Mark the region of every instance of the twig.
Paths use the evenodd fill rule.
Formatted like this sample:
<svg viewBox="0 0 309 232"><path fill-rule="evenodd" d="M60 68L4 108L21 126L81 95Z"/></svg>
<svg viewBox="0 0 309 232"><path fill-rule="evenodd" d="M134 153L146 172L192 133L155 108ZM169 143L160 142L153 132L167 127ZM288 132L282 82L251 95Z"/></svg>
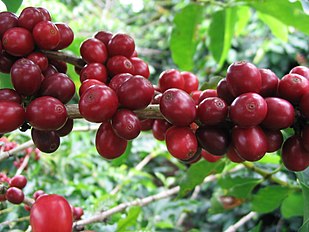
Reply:
<svg viewBox="0 0 309 232"><path fill-rule="evenodd" d="M0 154L0 162L8 158L25 149L30 147L34 146L33 142L34 141L30 140L26 142L8 151L4 152Z"/></svg>
<svg viewBox="0 0 309 232"><path fill-rule="evenodd" d="M17 170L15 175L20 175L27 166L30 158L30 157L29 153L28 155L26 155L22 163L18 169Z"/></svg>
<svg viewBox="0 0 309 232"><path fill-rule="evenodd" d="M82 59L81 58L76 56L72 54L66 53L68 52L50 51L42 50L40 51L48 57L48 58L52 59L56 59L56 60L65 62L73 65L79 68L83 68L86 64L86 62Z"/></svg>
<svg viewBox="0 0 309 232"><path fill-rule="evenodd" d="M16 219L8 221L3 221L5 222L0 223L0 226L9 225L12 223L17 222L25 221L30 219L30 216L27 216L23 217Z"/></svg>
<svg viewBox="0 0 309 232"><path fill-rule="evenodd" d="M251 220L251 219L257 215L257 213L255 212L251 212L249 213L240 219L239 221L232 225L228 227L225 231L226 232L237 232L237 230L247 222Z"/></svg>

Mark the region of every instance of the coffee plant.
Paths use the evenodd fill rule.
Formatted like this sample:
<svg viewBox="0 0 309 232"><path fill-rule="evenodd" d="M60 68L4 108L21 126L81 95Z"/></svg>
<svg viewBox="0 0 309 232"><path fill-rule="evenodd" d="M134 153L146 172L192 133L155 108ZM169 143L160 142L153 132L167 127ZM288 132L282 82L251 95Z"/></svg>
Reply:
<svg viewBox="0 0 309 232"><path fill-rule="evenodd" d="M0 105L1 116L0 123L0 231L23 230L36 232L103 231L291 231L309 232L309 91L308 44L293 50L294 56L281 54L278 66L264 58L262 53L270 52L272 43L264 41L254 52L254 57L233 54L249 45L241 42L251 39L241 34L260 23L263 28L268 25L269 35L283 47L297 37L300 41L308 39L309 30L308 1L251 1L247 0L219 1L206 0L157 3L155 20L170 21L166 12L171 12L173 26L169 38L163 38L166 54L158 54L168 61L160 61L156 69L131 32L112 28L94 28L90 25L71 24L64 21L55 20L52 7L22 5L23 1L1 1L7 10L0 11L0 70L1 74ZM92 2L58 1L60 7L69 7L90 6ZM118 5L109 1L101 1L107 12ZM84 38L77 36L76 29L91 30ZM148 9L154 1L131 3ZM154 35L154 41L163 37L151 30L141 36ZM123 13L128 10L129 5L124 5ZM94 19L90 13L89 22Z"/></svg>

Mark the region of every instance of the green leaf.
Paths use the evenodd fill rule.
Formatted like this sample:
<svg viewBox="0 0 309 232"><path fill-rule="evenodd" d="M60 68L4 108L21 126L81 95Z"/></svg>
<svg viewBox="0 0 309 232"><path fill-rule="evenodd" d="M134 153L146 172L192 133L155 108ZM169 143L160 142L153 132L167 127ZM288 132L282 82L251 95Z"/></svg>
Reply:
<svg viewBox="0 0 309 232"><path fill-rule="evenodd" d="M239 198L248 198L254 187L262 181L262 179L243 177L237 176L239 177L223 176L225 177L218 179L218 183L223 189L227 189L228 191L227 195L232 196Z"/></svg>
<svg viewBox="0 0 309 232"><path fill-rule="evenodd" d="M121 156L117 158L112 160L111 164L113 165L111 166L118 166L126 162L128 158L128 155L131 154L132 142L128 142L125 152Z"/></svg>
<svg viewBox="0 0 309 232"><path fill-rule="evenodd" d="M304 201L303 196L301 192L294 192L290 194L283 200L281 207L281 214L282 214L284 218L290 218L296 216L303 216L304 205Z"/></svg>
<svg viewBox="0 0 309 232"><path fill-rule="evenodd" d="M300 232L304 232L309 231L309 168L307 168L307 169L301 172L297 172L296 174L302 188L304 201L304 213L303 222L304 222L302 226L299 230Z"/></svg>
<svg viewBox="0 0 309 232"><path fill-rule="evenodd" d="M6 5L7 11L14 12L14 13L17 12L17 11L21 5L23 0L0 0Z"/></svg>
<svg viewBox="0 0 309 232"><path fill-rule="evenodd" d="M0 88L12 88L11 79L9 74L0 73Z"/></svg>
<svg viewBox="0 0 309 232"><path fill-rule="evenodd" d="M200 89L202 90L211 89L216 89L217 85L222 78L223 80L223 77L221 76L212 76L209 80L209 81L204 82L201 87Z"/></svg>
<svg viewBox="0 0 309 232"><path fill-rule="evenodd" d="M244 29L248 23L251 17L251 11L249 7L245 6L238 6L237 8L236 6L237 21L235 27L235 35L238 36L244 31Z"/></svg>
<svg viewBox="0 0 309 232"><path fill-rule="evenodd" d="M304 222L300 229L299 228L298 232L308 232L309 230L309 218L308 220Z"/></svg>
<svg viewBox="0 0 309 232"><path fill-rule="evenodd" d="M287 197L289 189L285 187L279 186L270 186L260 189L256 195L254 195L252 202L253 210L260 213L265 213L270 212L274 210L280 206L283 200Z"/></svg>
<svg viewBox="0 0 309 232"><path fill-rule="evenodd" d="M208 162L204 160L192 165L188 170L182 180L181 179L180 186L179 197L183 197L184 196L195 187L200 184L202 183L206 176L207 176L213 172L217 172L222 171L224 167L224 162L220 161L213 163Z"/></svg>
<svg viewBox="0 0 309 232"><path fill-rule="evenodd" d="M141 211L141 207L135 206L133 207L132 207L128 210L127 217L120 220L119 221L117 226L117 230L118 232L123 231L127 231L127 228L130 226L135 224L138 217Z"/></svg>
<svg viewBox="0 0 309 232"><path fill-rule="evenodd" d="M225 61L231 46L233 35L234 37L234 32L237 16L236 12L237 12L236 8L226 8L226 9L215 12L212 17L208 32L209 39L209 43L208 47L214 58L218 64L218 69L220 69Z"/></svg>
<svg viewBox="0 0 309 232"><path fill-rule="evenodd" d="M288 26L277 19L269 15L259 12L258 15L258 16L264 23L268 25L274 36L275 36L284 42L287 42L288 40Z"/></svg>
<svg viewBox="0 0 309 232"><path fill-rule="evenodd" d="M292 2L288 0L279 0L281 1L275 0L259 1L247 0L243 0L246 2L258 11L276 18L286 25L292 26L301 31L307 34L309 34L309 17L304 11L300 2L298 1Z"/></svg>
<svg viewBox="0 0 309 232"><path fill-rule="evenodd" d="M248 232L260 232L261 230L262 222L258 222L260 223L253 228L249 230L251 231Z"/></svg>
<svg viewBox="0 0 309 232"><path fill-rule="evenodd" d="M197 38L198 24L201 22L203 14L203 7L199 5L195 4L190 4L185 7L178 13L176 15L174 19L174 25L171 36L170 45L173 60L179 67L181 69L191 71L194 65L193 57L195 53L198 40Z"/></svg>

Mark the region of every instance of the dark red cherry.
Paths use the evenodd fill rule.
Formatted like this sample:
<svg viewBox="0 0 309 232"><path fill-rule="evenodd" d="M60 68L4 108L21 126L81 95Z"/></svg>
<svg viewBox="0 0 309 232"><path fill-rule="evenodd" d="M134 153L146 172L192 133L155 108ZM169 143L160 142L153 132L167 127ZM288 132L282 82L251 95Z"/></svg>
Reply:
<svg viewBox="0 0 309 232"><path fill-rule="evenodd" d="M68 118L68 119L64 125L65 126L63 126L59 129L54 132L56 132L58 136L62 137L66 136L73 130L74 120L70 118Z"/></svg>
<svg viewBox="0 0 309 232"><path fill-rule="evenodd" d="M52 50L56 48L59 44L61 38L60 33L57 27L53 22L49 21L41 21L34 26L33 31L33 37L35 41L37 46L41 49L48 50Z"/></svg>
<svg viewBox="0 0 309 232"><path fill-rule="evenodd" d="M113 89L113 90L117 92L118 88L126 81L130 78L134 76L133 75L129 73L120 73L122 74L118 74L114 76L111 80L109 84L109 87Z"/></svg>
<svg viewBox="0 0 309 232"><path fill-rule="evenodd" d="M48 59L43 53L39 52L34 52L30 54L26 58L30 60L39 66L42 72L46 70L48 67L49 62Z"/></svg>
<svg viewBox="0 0 309 232"><path fill-rule="evenodd" d="M273 72L269 69L259 69L261 75L262 81L262 86L260 91L259 94L264 97L271 97L276 95L279 81L279 79L274 72Z"/></svg>
<svg viewBox="0 0 309 232"><path fill-rule="evenodd" d="M162 92L166 91L166 90L171 88L184 89L185 81L184 83L184 78L179 71L174 69L169 69L171 70L166 70L161 73L159 77L158 85L161 91Z"/></svg>
<svg viewBox="0 0 309 232"><path fill-rule="evenodd" d="M167 121L163 119L155 119L152 126L152 133L155 139L162 141L166 140L165 139L166 132L172 125Z"/></svg>
<svg viewBox="0 0 309 232"><path fill-rule="evenodd" d="M96 85L105 85L104 83L95 79L87 79L83 81L79 89L79 96L83 96L81 95L89 88Z"/></svg>
<svg viewBox="0 0 309 232"><path fill-rule="evenodd" d="M280 130L271 130L263 129L264 133L266 136L268 144L267 152L274 152L280 149L282 145L283 141L283 136Z"/></svg>
<svg viewBox="0 0 309 232"><path fill-rule="evenodd" d="M145 77L147 79L149 78L150 74L149 68L147 63L141 59L137 57L131 57L130 60L134 67L134 75L139 75Z"/></svg>
<svg viewBox="0 0 309 232"><path fill-rule="evenodd" d="M135 49L135 46L134 39L130 36L126 34L123 34L119 33L114 35L113 36L110 40L107 46L109 56L119 56L117 55L128 57L126 58L130 58L133 53Z"/></svg>
<svg viewBox="0 0 309 232"><path fill-rule="evenodd" d="M203 101L205 99L211 97L218 97L217 92L217 90L213 89L205 89L207 90L203 90L200 95L198 100L198 104L197 105Z"/></svg>
<svg viewBox="0 0 309 232"><path fill-rule="evenodd" d="M106 83L108 75L107 76L107 71L106 66L100 63L90 63L83 67L80 73L80 81L82 82L86 80L87 79L95 79L100 81L101 82Z"/></svg>
<svg viewBox="0 0 309 232"><path fill-rule="evenodd" d="M14 204L21 204L23 202L24 198L24 194L22 190L18 188L14 187L11 187L7 189L5 196L8 201Z"/></svg>
<svg viewBox="0 0 309 232"><path fill-rule="evenodd" d="M10 132L18 128L24 123L25 119L25 112L22 106L19 104L15 102L9 101L2 101L4 100L0 101L0 110L1 114L0 121L0 133L3 134Z"/></svg>
<svg viewBox="0 0 309 232"><path fill-rule="evenodd" d="M21 27L22 27L30 31L32 31L32 30L36 24L43 20L43 15L37 8L33 7L27 7L23 9L19 16L18 21L18 26Z"/></svg>
<svg viewBox="0 0 309 232"><path fill-rule="evenodd" d="M289 73L299 74L300 75L304 77L309 80L309 68L304 66L297 66L293 68L292 68Z"/></svg>
<svg viewBox="0 0 309 232"><path fill-rule="evenodd" d="M105 47L104 43L97 39L93 38L89 38L82 43L80 49L80 53L83 59L88 63L104 63L107 59L108 55L106 45Z"/></svg>
<svg viewBox="0 0 309 232"><path fill-rule="evenodd" d="M105 44L105 46L107 46L110 40L113 36L114 35L110 32L106 31L101 31L97 32L94 36L95 38L99 40Z"/></svg>
<svg viewBox="0 0 309 232"><path fill-rule="evenodd" d="M224 79L221 79L217 85L217 93L218 97L222 98L227 104L231 104L232 102L235 98L228 87L227 83L226 78L222 78Z"/></svg>
<svg viewBox="0 0 309 232"><path fill-rule="evenodd" d="M27 182L27 178L25 176L21 175L17 175L11 178L9 183L10 187L16 187L20 189L22 189L26 186Z"/></svg>
<svg viewBox="0 0 309 232"><path fill-rule="evenodd" d="M123 73L127 73L134 74L134 67L132 63L129 58L126 58L128 57L117 55L119 56L114 56L109 58L107 62L107 66L108 72L112 77L118 74Z"/></svg>
<svg viewBox="0 0 309 232"><path fill-rule="evenodd" d="M183 90L190 94L193 91L198 90L199 82L198 77L194 74L190 72L184 71L180 73L184 80L184 85Z"/></svg>
<svg viewBox="0 0 309 232"><path fill-rule="evenodd" d="M7 88L2 88L4 89L0 89L0 101L10 101L15 102L19 104L21 104L21 100L22 101L20 96L15 90Z"/></svg>
<svg viewBox="0 0 309 232"><path fill-rule="evenodd" d="M17 27L18 25L18 18L15 14L11 12L3 11L4 12L0 12L0 38L2 38L3 34L10 28Z"/></svg>
<svg viewBox="0 0 309 232"><path fill-rule="evenodd" d="M63 23L57 23L55 24L59 31L60 35L60 41L55 50L60 50L66 48L73 42L74 38L74 34L72 30L67 24Z"/></svg>
<svg viewBox="0 0 309 232"><path fill-rule="evenodd" d="M47 153L52 153L56 151L59 148L60 144L60 138L58 134L54 131L43 131L32 128L31 133L31 137L36 147L41 151Z"/></svg>

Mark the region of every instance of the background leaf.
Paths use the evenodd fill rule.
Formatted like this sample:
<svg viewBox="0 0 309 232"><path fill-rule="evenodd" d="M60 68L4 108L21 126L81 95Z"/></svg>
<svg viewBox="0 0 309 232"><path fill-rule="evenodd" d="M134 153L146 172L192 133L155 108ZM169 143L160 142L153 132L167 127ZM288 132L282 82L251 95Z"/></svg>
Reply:
<svg viewBox="0 0 309 232"><path fill-rule="evenodd" d="M304 201L303 196L301 192L294 192L290 194L283 200L281 207L281 214L282 212L283 217L288 218L296 216L303 216L304 205Z"/></svg>
<svg viewBox="0 0 309 232"><path fill-rule="evenodd" d="M174 21L174 25L171 36L170 44L170 48L172 53L172 57L174 61L179 67L180 69L189 71L193 69L194 66L193 57L196 51L198 25L201 21L203 14L203 8L199 5L194 4L190 4L184 8L175 16Z"/></svg>
<svg viewBox="0 0 309 232"><path fill-rule="evenodd" d="M243 32L249 21L251 17L251 11L249 7L245 6L237 6L239 7L235 7L237 16L237 20L235 24L235 35L238 36Z"/></svg>
<svg viewBox="0 0 309 232"><path fill-rule="evenodd" d="M14 12L14 13L17 12L17 11L21 5L23 1L24 0L1 0L6 6L7 7L7 11Z"/></svg>
<svg viewBox="0 0 309 232"><path fill-rule="evenodd" d="M123 219L121 219L118 223L117 227L117 231L127 231L127 228L131 225L135 224L138 217L141 211L141 207L135 206L134 207L130 207L129 211L128 209L127 217Z"/></svg>
<svg viewBox="0 0 309 232"><path fill-rule="evenodd" d="M9 74L0 73L0 88L12 88L11 79Z"/></svg>

